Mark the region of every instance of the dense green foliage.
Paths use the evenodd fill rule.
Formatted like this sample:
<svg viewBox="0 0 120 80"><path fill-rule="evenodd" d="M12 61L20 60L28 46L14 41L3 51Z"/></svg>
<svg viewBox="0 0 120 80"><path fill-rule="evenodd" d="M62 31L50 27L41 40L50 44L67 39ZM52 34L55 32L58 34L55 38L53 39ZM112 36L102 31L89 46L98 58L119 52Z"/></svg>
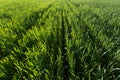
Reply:
<svg viewBox="0 0 120 80"><path fill-rule="evenodd" d="M88 0L87 1L83 0L25 0L0 0L0 80L120 80L120 14L120 4L119 0Z"/></svg>

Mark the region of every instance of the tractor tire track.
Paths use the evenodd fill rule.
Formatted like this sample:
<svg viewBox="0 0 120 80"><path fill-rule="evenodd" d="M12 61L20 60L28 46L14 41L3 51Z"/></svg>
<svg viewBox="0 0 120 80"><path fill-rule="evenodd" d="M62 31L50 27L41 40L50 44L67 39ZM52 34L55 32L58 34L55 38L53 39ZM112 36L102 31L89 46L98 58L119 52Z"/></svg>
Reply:
<svg viewBox="0 0 120 80"><path fill-rule="evenodd" d="M63 80L69 80L69 61L67 59L67 50L66 37L66 27L68 26L65 26L66 21L65 20L66 15L67 16L64 10L65 9L62 9L61 13L62 17L61 15L62 19L62 23L60 24L62 24L61 31L61 36L62 34L61 40L62 48L61 46L62 55L61 53L63 64L63 69L64 67L63 72Z"/></svg>

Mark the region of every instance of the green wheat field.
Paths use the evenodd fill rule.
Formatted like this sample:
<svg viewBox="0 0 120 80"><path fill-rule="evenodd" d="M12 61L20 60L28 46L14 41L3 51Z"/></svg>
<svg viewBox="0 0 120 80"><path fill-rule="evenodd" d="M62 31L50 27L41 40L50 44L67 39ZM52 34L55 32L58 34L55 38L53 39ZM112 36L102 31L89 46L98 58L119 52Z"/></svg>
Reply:
<svg viewBox="0 0 120 80"><path fill-rule="evenodd" d="M0 80L120 80L120 0L0 0Z"/></svg>

